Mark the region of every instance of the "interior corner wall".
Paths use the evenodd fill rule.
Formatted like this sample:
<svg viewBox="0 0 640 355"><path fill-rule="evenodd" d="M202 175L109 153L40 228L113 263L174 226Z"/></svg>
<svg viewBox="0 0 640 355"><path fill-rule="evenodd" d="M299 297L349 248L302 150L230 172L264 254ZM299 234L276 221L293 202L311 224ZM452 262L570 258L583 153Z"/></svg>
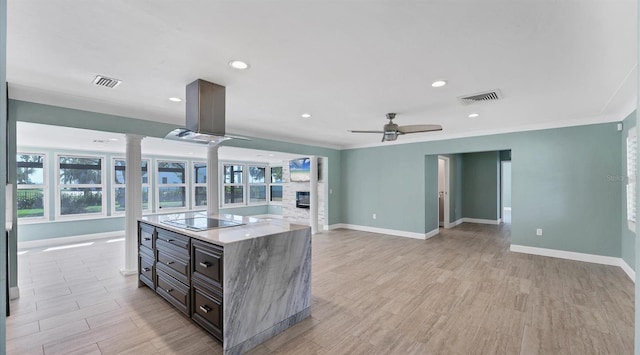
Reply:
<svg viewBox="0 0 640 355"><path fill-rule="evenodd" d="M621 232L621 257L631 268L635 270L636 240L635 230L633 231L629 229L627 221L626 208L627 199L626 190L626 177L628 176L626 164L627 157L626 152L626 139L630 130L636 130L636 110L623 121L623 130L620 138L621 144L621 166L620 179L611 179L614 180L620 181L621 199L621 203L622 213L620 214Z"/></svg>
<svg viewBox="0 0 640 355"><path fill-rule="evenodd" d="M425 155L512 150L512 214L511 236L512 244L615 257L620 257L620 241L621 189L619 183L613 183L606 177L621 174L621 154L620 135L614 122L588 125L403 144L386 145L379 147L342 150L341 178L343 189L343 223L411 232L421 232L425 227ZM544 237L536 237L536 228L544 228ZM370 215L378 212L378 218L374 221Z"/></svg>
<svg viewBox="0 0 640 355"><path fill-rule="evenodd" d="M499 212L499 188L500 184L499 167L500 156L498 151L490 151L488 152L468 153L462 154L462 217L469 218L497 221L500 217Z"/></svg>

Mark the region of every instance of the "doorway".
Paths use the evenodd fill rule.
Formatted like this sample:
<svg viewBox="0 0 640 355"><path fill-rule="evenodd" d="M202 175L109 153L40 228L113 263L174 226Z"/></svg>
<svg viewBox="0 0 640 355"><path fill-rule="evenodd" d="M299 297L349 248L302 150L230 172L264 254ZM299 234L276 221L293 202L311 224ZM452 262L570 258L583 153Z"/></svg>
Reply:
<svg viewBox="0 0 640 355"><path fill-rule="evenodd" d="M448 157L438 156L438 219L439 227L448 228L450 223L449 208L449 164L450 162Z"/></svg>
<svg viewBox="0 0 640 355"><path fill-rule="evenodd" d="M511 161L501 161L501 206L502 222L507 224L511 224L512 203L511 198Z"/></svg>

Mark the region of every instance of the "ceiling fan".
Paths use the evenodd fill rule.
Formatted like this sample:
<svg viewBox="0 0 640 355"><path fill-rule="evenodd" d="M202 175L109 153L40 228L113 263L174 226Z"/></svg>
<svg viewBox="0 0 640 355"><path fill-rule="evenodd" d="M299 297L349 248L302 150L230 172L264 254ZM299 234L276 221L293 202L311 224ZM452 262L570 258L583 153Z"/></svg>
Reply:
<svg viewBox="0 0 640 355"><path fill-rule="evenodd" d="M383 133L382 142L389 141L395 141L399 135L414 133L428 132L435 131L441 131L443 126L431 124L411 125L398 126L397 124L393 123L393 119L395 119L396 113L387 113L386 117L389 121L389 123L385 124L382 131L366 130L349 130L350 132L355 133Z"/></svg>

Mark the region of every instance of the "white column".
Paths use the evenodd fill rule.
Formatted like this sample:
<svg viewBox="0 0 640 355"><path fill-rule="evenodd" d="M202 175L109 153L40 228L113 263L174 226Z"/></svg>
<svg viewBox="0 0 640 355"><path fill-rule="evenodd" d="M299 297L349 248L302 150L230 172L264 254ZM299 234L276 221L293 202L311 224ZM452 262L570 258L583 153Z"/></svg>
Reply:
<svg viewBox="0 0 640 355"><path fill-rule="evenodd" d="M132 134L126 134L126 158L125 181L126 185L125 202L125 265L120 271L123 276L133 275L138 273L138 252L137 221L142 215L142 199L141 154L141 142L144 137Z"/></svg>
<svg viewBox="0 0 640 355"><path fill-rule="evenodd" d="M207 212L208 216L214 216L219 214L219 183L218 160L218 150L219 146L214 143L210 143L208 146L207 155L207 183L206 187L207 191Z"/></svg>
<svg viewBox="0 0 640 355"><path fill-rule="evenodd" d="M310 158L310 218L310 223L312 234L316 234L318 231L318 159L315 155Z"/></svg>

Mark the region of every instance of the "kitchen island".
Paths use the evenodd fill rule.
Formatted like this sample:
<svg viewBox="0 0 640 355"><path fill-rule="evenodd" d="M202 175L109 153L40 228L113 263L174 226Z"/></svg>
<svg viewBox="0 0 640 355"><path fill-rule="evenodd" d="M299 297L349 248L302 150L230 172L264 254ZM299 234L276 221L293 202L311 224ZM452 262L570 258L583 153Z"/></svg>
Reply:
<svg viewBox="0 0 640 355"><path fill-rule="evenodd" d="M142 217L138 224L139 260L139 286L148 286L177 309L210 333L223 344L224 354L241 354L309 316L311 303L311 231L309 226L298 225L275 219L262 219L229 215L220 215L210 219L203 213L180 213ZM183 221L198 222L189 224Z"/></svg>

